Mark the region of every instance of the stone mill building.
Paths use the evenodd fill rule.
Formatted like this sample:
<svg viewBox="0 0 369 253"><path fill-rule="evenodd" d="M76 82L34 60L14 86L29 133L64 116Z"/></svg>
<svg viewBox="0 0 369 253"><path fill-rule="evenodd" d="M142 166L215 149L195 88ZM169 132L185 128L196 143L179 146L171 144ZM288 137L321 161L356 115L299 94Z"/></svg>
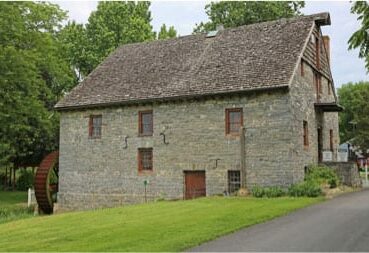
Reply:
<svg viewBox="0 0 369 253"><path fill-rule="evenodd" d="M57 104L56 109L60 112L59 203L61 209L82 209L141 202L156 199L185 199L234 192L241 187L264 186L286 186L303 180L306 167L321 160L323 151L329 152L335 161L339 141L338 130L338 113L341 109L337 102L330 66L330 53L329 38L322 35L320 26L331 25L328 12L312 15L261 23L216 31L206 34L191 35L172 39L132 44L121 46Z"/></svg>

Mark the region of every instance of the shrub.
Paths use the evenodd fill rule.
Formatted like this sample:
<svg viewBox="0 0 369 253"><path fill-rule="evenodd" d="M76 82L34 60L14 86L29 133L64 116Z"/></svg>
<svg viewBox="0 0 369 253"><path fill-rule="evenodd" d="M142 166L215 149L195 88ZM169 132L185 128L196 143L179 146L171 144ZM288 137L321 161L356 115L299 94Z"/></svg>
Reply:
<svg viewBox="0 0 369 253"><path fill-rule="evenodd" d="M254 197L259 198L265 197L270 198L280 197L286 195L286 193L282 188L277 186L269 187L264 187L256 186L252 188L251 192Z"/></svg>
<svg viewBox="0 0 369 253"><path fill-rule="evenodd" d="M32 188L33 186L34 179L34 175L31 170L23 169L25 170L20 170L20 175L17 180L16 184L17 190L24 191L28 189L28 188Z"/></svg>
<svg viewBox="0 0 369 253"><path fill-rule="evenodd" d="M338 186L339 184L339 179L337 174L331 169L327 167L321 166L315 166L310 168L305 178L305 181L310 182L312 182L320 185L325 184L329 184L330 188L334 188Z"/></svg>
<svg viewBox="0 0 369 253"><path fill-rule="evenodd" d="M265 193L266 197L270 198L279 197L286 195L286 193L282 188L277 186L272 186L274 187L266 188L266 192Z"/></svg>
<svg viewBox="0 0 369 253"><path fill-rule="evenodd" d="M254 186L251 190L252 196L257 197L255 198L260 198L264 197L264 188L263 188L259 186Z"/></svg>
<svg viewBox="0 0 369 253"><path fill-rule="evenodd" d="M288 195L294 197L302 197L306 196L307 197L317 197L323 194L319 184L316 183L311 181L304 181L304 182L297 184L291 185L288 190Z"/></svg>

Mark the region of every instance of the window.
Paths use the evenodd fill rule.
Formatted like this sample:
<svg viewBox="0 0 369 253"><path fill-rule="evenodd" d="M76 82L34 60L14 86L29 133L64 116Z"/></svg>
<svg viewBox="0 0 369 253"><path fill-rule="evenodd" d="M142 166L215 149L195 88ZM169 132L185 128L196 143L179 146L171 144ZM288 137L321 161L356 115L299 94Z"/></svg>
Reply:
<svg viewBox="0 0 369 253"><path fill-rule="evenodd" d="M100 115L90 115L89 122L89 137L92 138L99 138L101 137L102 123L102 116Z"/></svg>
<svg viewBox="0 0 369 253"><path fill-rule="evenodd" d="M149 110L151 111L140 111L139 114L139 135L144 136L152 136L153 134L153 111Z"/></svg>
<svg viewBox="0 0 369 253"><path fill-rule="evenodd" d="M301 76L304 76L304 64L302 58L300 64Z"/></svg>
<svg viewBox="0 0 369 253"><path fill-rule="evenodd" d="M303 121L303 142L305 147L308 147L309 145L308 130L308 123L307 121Z"/></svg>
<svg viewBox="0 0 369 253"><path fill-rule="evenodd" d="M240 171L230 170L228 172L228 192L231 193L232 193L239 190L241 186L241 184Z"/></svg>
<svg viewBox="0 0 369 253"><path fill-rule="evenodd" d="M243 125L243 121L242 108L233 108L231 109L226 109L226 134L230 134L235 135L239 134L239 130L242 125Z"/></svg>
<svg viewBox="0 0 369 253"><path fill-rule="evenodd" d="M152 171L153 169L153 149L151 148L139 148L138 151L138 170L141 171Z"/></svg>
<svg viewBox="0 0 369 253"><path fill-rule="evenodd" d="M331 95L331 84L329 80L327 83L328 95Z"/></svg>
<svg viewBox="0 0 369 253"><path fill-rule="evenodd" d="M330 145L330 149L333 153L334 148L333 141L333 131L331 128L329 131Z"/></svg>

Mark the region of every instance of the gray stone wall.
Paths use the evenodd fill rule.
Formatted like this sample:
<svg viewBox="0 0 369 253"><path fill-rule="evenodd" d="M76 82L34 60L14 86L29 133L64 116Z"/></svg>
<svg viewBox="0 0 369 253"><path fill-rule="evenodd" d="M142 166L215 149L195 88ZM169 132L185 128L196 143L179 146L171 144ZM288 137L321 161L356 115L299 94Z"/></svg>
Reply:
<svg viewBox="0 0 369 253"><path fill-rule="evenodd" d="M354 187L361 187L362 185L362 180L361 180L358 168L355 162L324 162L322 164L327 166L335 171L339 177L341 182L342 183L349 186Z"/></svg>
<svg viewBox="0 0 369 253"><path fill-rule="evenodd" d="M314 70L310 64L311 59L306 59L304 55L303 57L304 73L302 77L301 72L301 64L297 68L293 78L290 91L291 99L291 105L293 116L293 133L294 137L292 138L294 154L293 158L295 163L295 168L296 172L293 174L298 176L294 181L299 181L303 179L304 175L304 167L318 162L318 138L317 129L322 128L322 136L323 150L330 150L330 141L329 132L331 128L333 131L333 160L335 161L337 157L337 150L339 143L338 114L337 112L323 112L315 110L314 103L317 103L317 92L314 80ZM328 85L328 79L324 76L322 76L322 91L320 94L320 102L335 102L334 87ZM303 143L303 122L304 120L308 122L309 136L309 146L305 147ZM325 69L325 73L330 71ZM330 92L328 91L328 87L330 87Z"/></svg>
<svg viewBox="0 0 369 253"><path fill-rule="evenodd" d="M160 198L171 199L182 199L184 190L184 170L206 170L206 195L222 194L227 188L227 170L240 170L240 137L225 136L225 108L243 107L245 134L245 150L247 177L247 186L258 185L288 185L294 182L294 164L290 158L294 151L294 145L291 141L292 135L291 101L287 91L272 91L274 92L253 93L246 95L203 100L181 101L174 103L157 103L149 105L129 106L91 110L61 112L60 149L60 161L59 204L62 209L84 209L140 202L144 201L144 180L149 180L147 195L149 200ZM152 109L154 117L154 133L152 137L138 137L138 111ZM153 147L153 173L138 173L137 149L142 147ZM103 123L101 139L89 139L88 134L88 122L90 114L101 114ZM164 131L169 145L164 144L162 138L159 134ZM128 136L128 147L124 149L124 136ZM219 159L217 168L215 168L215 159Z"/></svg>

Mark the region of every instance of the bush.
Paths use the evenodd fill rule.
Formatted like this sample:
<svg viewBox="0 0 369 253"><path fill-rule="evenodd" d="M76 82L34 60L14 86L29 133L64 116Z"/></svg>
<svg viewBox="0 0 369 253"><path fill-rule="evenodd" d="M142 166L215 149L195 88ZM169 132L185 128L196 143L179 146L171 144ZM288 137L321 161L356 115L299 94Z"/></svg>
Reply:
<svg viewBox="0 0 369 253"><path fill-rule="evenodd" d="M28 189L33 187L34 179L34 175L31 170L23 169L21 170L20 171L20 175L17 180L16 184L17 190L24 191Z"/></svg>
<svg viewBox="0 0 369 253"><path fill-rule="evenodd" d="M294 197L317 197L321 195L322 195L322 190L320 187L320 185L311 181L304 181L304 182L297 184L291 185L289 189L288 190L288 195Z"/></svg>
<svg viewBox="0 0 369 253"><path fill-rule="evenodd" d="M264 188L263 188L259 186L254 186L251 190L252 196L257 197L255 198L260 198L264 197L265 193L264 195Z"/></svg>
<svg viewBox="0 0 369 253"><path fill-rule="evenodd" d="M325 184L329 184L330 188L334 188L338 186L339 184L339 179L337 174L331 169L327 167L321 166L316 166L309 168L308 172L305 178L305 181L315 183L320 185Z"/></svg>
<svg viewBox="0 0 369 253"><path fill-rule="evenodd" d="M282 188L277 186L269 187L264 187L256 186L252 188L251 192L254 197L259 198L265 197L270 198L272 198L284 196L286 195L286 193Z"/></svg>

